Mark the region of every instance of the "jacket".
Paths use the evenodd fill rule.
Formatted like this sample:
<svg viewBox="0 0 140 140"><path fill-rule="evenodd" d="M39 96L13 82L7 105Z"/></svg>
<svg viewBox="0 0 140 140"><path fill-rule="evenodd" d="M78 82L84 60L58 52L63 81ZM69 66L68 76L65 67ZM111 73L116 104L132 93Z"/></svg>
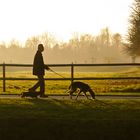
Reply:
<svg viewBox="0 0 140 140"><path fill-rule="evenodd" d="M33 67L33 75L45 75L45 67L42 54L41 52L37 51L34 58Z"/></svg>

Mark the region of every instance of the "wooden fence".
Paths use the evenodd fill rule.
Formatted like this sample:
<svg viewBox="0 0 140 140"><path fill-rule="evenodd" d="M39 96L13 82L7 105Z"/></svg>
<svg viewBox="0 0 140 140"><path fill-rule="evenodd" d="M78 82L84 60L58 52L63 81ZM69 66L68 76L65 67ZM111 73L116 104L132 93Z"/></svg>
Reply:
<svg viewBox="0 0 140 140"><path fill-rule="evenodd" d="M140 66L140 63L114 63L110 64L49 64L47 65L51 68L56 67L69 67L70 69L71 76L68 78L45 78L45 80L71 80L69 81L73 82L73 80L123 80L130 79L134 80L132 79L138 79L136 80L140 79L140 77L83 77L75 78L74 75L74 71L75 73L74 68L77 67L96 67L94 66L98 67L103 66L108 67L113 66L118 67L116 66L122 67L129 66L133 66L137 67ZM9 80L37 80L37 78L10 78L6 77L6 68L9 67L31 67L34 65L28 64L8 64L2 63L4 64L0 64L0 67L2 67L2 77L0 77L0 81L1 79L3 83L3 92L6 92L6 81Z"/></svg>

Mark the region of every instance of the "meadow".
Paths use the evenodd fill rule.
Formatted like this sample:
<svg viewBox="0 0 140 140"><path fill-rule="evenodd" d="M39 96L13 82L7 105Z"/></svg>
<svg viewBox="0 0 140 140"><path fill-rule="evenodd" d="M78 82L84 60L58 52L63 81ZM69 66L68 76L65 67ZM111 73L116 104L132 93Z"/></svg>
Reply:
<svg viewBox="0 0 140 140"><path fill-rule="evenodd" d="M68 140L96 139L103 140L101 139L116 140L120 139L123 140L139 140L140 138L139 134L140 126L140 99L100 99L91 100L81 99L77 100L63 99L54 99L50 97L46 99L14 98L0 98L0 139L5 140L10 139L19 140L36 139L57 140L61 139ZM139 95L140 84L138 80L82 80L89 84L96 93L96 95L103 94L107 95L114 94L119 94L123 95L129 94L133 95L135 94ZM135 77L140 75L139 68L133 68L122 71L111 71L107 72L103 71L97 72L75 72L74 77L122 77L133 76ZM23 91L27 91L36 81L26 81L6 80L6 94L19 94ZM71 81L66 81L62 80L58 81L50 81L46 80L46 93L53 94L68 94L64 92L68 89L68 87ZM9 71L6 73L6 77L21 78L35 78L30 71ZM56 74L50 72L46 72L45 78L61 78ZM65 72L59 71L58 73L67 78L71 77L70 76L70 72ZM0 93L2 93L2 81L0 81ZM0 77L2 77L2 73L0 73Z"/></svg>
<svg viewBox="0 0 140 140"><path fill-rule="evenodd" d="M104 94L134 94L139 94L140 88L140 81L138 80L84 80L82 81L88 83L91 87L96 93L97 95ZM108 69L102 69L101 67L100 71L96 69L95 69L91 71L86 70L81 72L80 70L79 72L75 70L74 77L75 78L79 78L99 77L139 77L140 75L140 68L138 67L125 67L127 68L123 68L114 69L116 68ZM23 80L25 81L17 80L7 80L6 83L6 93L11 94L19 94L24 91L26 91L37 82L35 81L29 81ZM46 80L45 83L46 93L49 94L66 94L65 92L68 88L71 82L70 80ZM9 78L36 78L36 76L34 76L33 77L31 69L30 71L21 71L23 70L17 71L12 71L12 70L6 72L6 77ZM61 78L60 76L55 74L56 73L48 72L47 70L45 77L46 78ZM66 78L70 78L71 77L71 73L69 72L58 71L59 74ZM3 90L2 87L2 79L0 82L0 92L1 94ZM0 77L2 77L2 73L0 71Z"/></svg>

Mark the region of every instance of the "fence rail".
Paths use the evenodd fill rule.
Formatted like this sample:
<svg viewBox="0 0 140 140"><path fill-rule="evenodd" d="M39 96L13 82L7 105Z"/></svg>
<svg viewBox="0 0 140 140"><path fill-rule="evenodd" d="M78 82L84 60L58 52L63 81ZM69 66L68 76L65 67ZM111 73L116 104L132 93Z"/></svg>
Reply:
<svg viewBox="0 0 140 140"><path fill-rule="evenodd" d="M49 67L70 67L70 69L71 77L69 78L45 78L45 80L71 80L69 81L73 82L73 80L124 80L128 79L133 80L139 80L140 78L140 77L85 77L75 78L74 75L74 68L77 67L85 67L90 66L88 67L94 66L98 67L100 66L104 66L108 67L113 66L119 66L123 67L128 66L140 66L140 63L119 63L103 64L75 64L71 63L73 64L48 64ZM9 80L37 80L37 78L10 78L6 77L6 68L9 67L33 67L33 65L31 64L8 64L2 63L4 64L0 64L0 67L2 67L2 77L0 77L0 80L4 81L3 82L3 92L6 92L6 81Z"/></svg>

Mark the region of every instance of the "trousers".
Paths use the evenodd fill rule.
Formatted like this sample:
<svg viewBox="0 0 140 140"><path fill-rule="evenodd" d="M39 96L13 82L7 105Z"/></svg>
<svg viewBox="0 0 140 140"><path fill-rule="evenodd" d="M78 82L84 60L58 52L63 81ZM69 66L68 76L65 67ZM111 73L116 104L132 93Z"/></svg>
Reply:
<svg viewBox="0 0 140 140"><path fill-rule="evenodd" d="M45 83L44 76L42 75L37 75L38 79L38 82L31 88L29 89L35 91L39 86L40 88L40 92L42 96L45 92Z"/></svg>

